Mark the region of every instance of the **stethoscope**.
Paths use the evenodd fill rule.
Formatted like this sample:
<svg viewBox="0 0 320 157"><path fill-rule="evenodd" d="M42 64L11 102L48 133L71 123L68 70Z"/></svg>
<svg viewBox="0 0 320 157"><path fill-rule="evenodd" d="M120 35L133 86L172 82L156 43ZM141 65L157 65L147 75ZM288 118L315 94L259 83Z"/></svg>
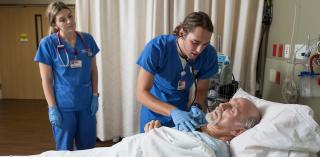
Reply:
<svg viewBox="0 0 320 157"><path fill-rule="evenodd" d="M184 77L186 74L185 68L185 64L182 62L188 63L190 65L191 69L190 72L191 70L191 78L192 78L195 85L195 93L194 98L191 104L195 104L194 103L196 99L197 93L197 83L195 73L194 66L191 60L191 63L190 60L187 58L183 56L182 57L182 53L181 55L182 51L178 41L178 40L177 38L176 43L180 52L178 52L179 56L180 59L182 64L182 68L181 77Z"/></svg>
<svg viewBox="0 0 320 157"><path fill-rule="evenodd" d="M58 31L57 34L57 38L58 44L56 48L56 51L58 55L61 65L59 66L63 67L67 67L70 66L70 61L67 50L63 44L61 44L61 40L60 31ZM75 30L76 35L80 37L81 43L82 43L84 47L88 57L92 57L93 55L93 54L86 43L81 35L76 31ZM67 60L66 65L64 62L61 57L60 53L60 49L64 48L64 52L66 56ZM75 60L77 60L78 51L75 49L74 49L73 53L75 56Z"/></svg>

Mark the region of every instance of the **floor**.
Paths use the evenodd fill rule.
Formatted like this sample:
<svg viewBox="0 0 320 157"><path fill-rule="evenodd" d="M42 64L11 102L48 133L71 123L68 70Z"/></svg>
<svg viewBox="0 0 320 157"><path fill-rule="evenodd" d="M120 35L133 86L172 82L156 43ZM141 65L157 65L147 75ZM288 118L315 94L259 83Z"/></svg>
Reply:
<svg viewBox="0 0 320 157"><path fill-rule="evenodd" d="M54 142L51 130L51 127L48 120L47 109L47 103L43 100L18 100L14 99L6 100L0 100L0 155L28 155L37 154L49 150L55 150ZM97 147L111 146L113 143L112 141L100 142L102 141L97 140Z"/></svg>

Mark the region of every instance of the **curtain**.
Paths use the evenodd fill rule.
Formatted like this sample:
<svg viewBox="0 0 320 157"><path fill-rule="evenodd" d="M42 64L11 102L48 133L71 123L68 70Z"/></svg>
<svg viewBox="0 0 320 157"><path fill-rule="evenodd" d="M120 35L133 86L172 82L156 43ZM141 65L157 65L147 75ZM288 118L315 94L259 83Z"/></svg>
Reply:
<svg viewBox="0 0 320 157"><path fill-rule="evenodd" d="M101 51L96 57L98 65L99 77L100 106L97 115L97 135L99 139L103 141L112 139L122 136L128 136L139 132L139 118L140 104L136 101L135 94L136 79L138 72L138 67L135 63L145 44L157 35L171 33L175 26L181 22L188 13L195 11L205 11L212 19L215 29L212 39L212 43L220 52L229 56L234 65L233 70L236 80L240 81L240 86L251 93L255 92L255 72L260 35L263 0L169 0L92 0L88 1L76 0L76 13L77 29L91 34L95 39Z"/></svg>

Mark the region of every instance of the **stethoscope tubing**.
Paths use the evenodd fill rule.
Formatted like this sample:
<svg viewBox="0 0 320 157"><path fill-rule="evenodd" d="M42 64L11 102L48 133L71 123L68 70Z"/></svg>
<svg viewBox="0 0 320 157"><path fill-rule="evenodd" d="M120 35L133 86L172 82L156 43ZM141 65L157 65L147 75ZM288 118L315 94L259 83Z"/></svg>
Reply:
<svg viewBox="0 0 320 157"><path fill-rule="evenodd" d="M55 51L56 49L56 54L57 52L61 65L59 66L64 67L68 67L70 65L70 61L67 50L64 46L64 45L61 44L60 36L60 32L58 30L57 35L58 46L57 44ZM79 36L82 43L85 48L85 49L89 51L88 45L86 43L80 34L76 31L75 32L77 36ZM67 63L65 64L60 54L60 50L58 49L60 49L63 48L67 59ZM89 54L91 52L87 52L89 56Z"/></svg>
<svg viewBox="0 0 320 157"><path fill-rule="evenodd" d="M179 52L178 51L179 56L183 58L183 60L184 58L186 62L190 65L191 69L191 76L193 80L193 82L195 85L194 99L193 100L191 104L192 105L193 105L196 99L197 95L197 84L196 77L194 71L194 67L193 63L188 60L188 59L181 56ZM182 54L182 51L179 44L178 39L177 39L176 43L178 47L178 48ZM183 70L184 71L185 71L184 67Z"/></svg>

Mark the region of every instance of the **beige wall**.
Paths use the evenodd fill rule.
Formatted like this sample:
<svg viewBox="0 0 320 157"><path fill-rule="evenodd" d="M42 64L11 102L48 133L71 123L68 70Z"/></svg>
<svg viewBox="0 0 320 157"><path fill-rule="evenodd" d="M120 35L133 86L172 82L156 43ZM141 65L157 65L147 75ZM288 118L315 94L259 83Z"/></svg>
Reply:
<svg viewBox="0 0 320 157"><path fill-rule="evenodd" d="M57 1L55 0L0 0L0 4L48 4L53 1ZM77 0L62 0L64 3L69 4L75 4L75 1Z"/></svg>
<svg viewBox="0 0 320 157"><path fill-rule="evenodd" d="M7 99L44 99L38 65L33 59L36 51L36 44L35 15L41 15L44 26L42 26L44 35L46 34L48 25L44 14L46 7L33 7L13 6L11 7L1 6L0 9L0 30L1 35L0 40L1 45L0 50L0 72L2 92L2 98ZM26 40L23 40L22 36L26 35Z"/></svg>
<svg viewBox="0 0 320 157"><path fill-rule="evenodd" d="M273 0L273 21L270 30L269 35L267 55L264 82L263 98L269 100L279 102L285 102L281 95L281 90L282 84L288 70L287 60L283 58L277 57L272 57L273 48L273 44L289 44L291 36L294 13L295 2L297 2L297 14L296 19L295 32L293 40L293 44L306 44L308 35L309 33L311 38L317 38L320 33L320 21L318 16L319 12L320 0ZM313 109L315 113L315 118L319 125L320 123L320 97L312 98L304 98L300 97L299 102L300 104L304 104L309 106ZM281 80L280 85L269 81L270 69L275 69L281 73ZM301 65L298 65L295 72L295 79L298 83L300 79L297 76L303 68ZM320 88L318 85L316 92L320 92Z"/></svg>
<svg viewBox="0 0 320 157"><path fill-rule="evenodd" d="M1 42L0 51L0 98L7 99L44 99L44 95L42 89L40 76L38 64L33 61L37 48L36 37L36 32L35 15L41 15L42 22L42 35L46 36L48 32L48 22L45 13L47 6L45 5L34 5L36 6L28 5L27 6L21 5L16 5L12 6L0 5L0 28L0 44ZM27 40L22 40L22 35L26 36Z"/></svg>

